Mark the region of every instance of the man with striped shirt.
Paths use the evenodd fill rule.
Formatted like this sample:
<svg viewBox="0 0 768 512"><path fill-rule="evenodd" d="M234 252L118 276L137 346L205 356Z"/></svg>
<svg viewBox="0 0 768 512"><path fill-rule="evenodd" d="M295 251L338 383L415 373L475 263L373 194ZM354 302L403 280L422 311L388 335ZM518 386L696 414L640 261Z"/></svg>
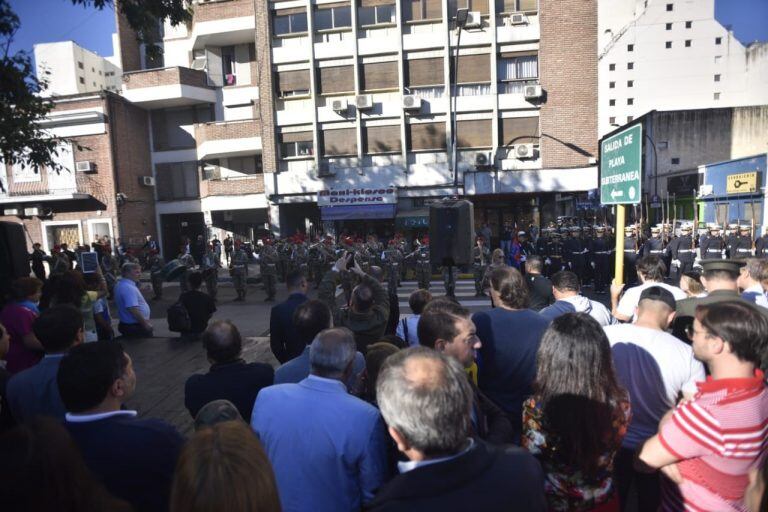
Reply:
<svg viewBox="0 0 768 512"><path fill-rule="evenodd" d="M712 375L698 385L698 391L692 400L681 404L662 419L658 433L645 443L639 453L640 462L651 469L660 468L669 479L662 488L662 510L727 511L744 511L744 493L748 483L748 472L764 459L768 422L768 392L761 366L765 367L764 355L768 338L768 321L754 306L734 301L698 306L693 325L689 332L695 357L707 365Z"/></svg>

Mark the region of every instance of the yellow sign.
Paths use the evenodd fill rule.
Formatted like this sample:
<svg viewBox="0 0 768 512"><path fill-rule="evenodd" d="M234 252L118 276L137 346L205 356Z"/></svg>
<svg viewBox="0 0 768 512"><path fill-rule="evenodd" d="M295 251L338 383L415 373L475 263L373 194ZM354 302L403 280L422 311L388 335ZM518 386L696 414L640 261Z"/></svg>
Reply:
<svg viewBox="0 0 768 512"><path fill-rule="evenodd" d="M757 188L758 172L751 172L749 173L743 173L728 175L726 179L726 192L729 194L744 193L756 192Z"/></svg>

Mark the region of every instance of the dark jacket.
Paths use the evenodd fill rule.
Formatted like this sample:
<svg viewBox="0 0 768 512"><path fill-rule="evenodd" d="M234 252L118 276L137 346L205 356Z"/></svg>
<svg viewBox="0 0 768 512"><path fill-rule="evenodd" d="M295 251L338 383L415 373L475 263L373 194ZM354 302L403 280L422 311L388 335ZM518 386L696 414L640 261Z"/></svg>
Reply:
<svg viewBox="0 0 768 512"><path fill-rule="evenodd" d="M426 465L398 475L382 487L365 509L377 512L421 512L425 511L456 512L476 511L489 512L517 510L532 512L546 510L543 486L543 472L537 460L527 452L519 448L512 447L505 449L492 448L476 440L476 445L466 453L447 461Z"/></svg>
<svg viewBox="0 0 768 512"><path fill-rule="evenodd" d="M198 290L190 290L181 294L179 300L185 307L189 315L191 323L191 333L201 334L207 327L209 321L213 314L217 310L215 302L211 296Z"/></svg>
<svg viewBox="0 0 768 512"><path fill-rule="evenodd" d="M185 405L194 419L202 407L213 400L224 399L228 400L236 406L242 417L246 422L250 421L252 410L257 394L262 388L272 385L274 380L274 370L270 365L263 363L246 363L241 359L230 363L216 363L211 366L209 373L192 375L185 384Z"/></svg>
<svg viewBox="0 0 768 512"><path fill-rule="evenodd" d="M526 274L525 278L528 284L529 291L530 309L535 311L539 311L554 302L554 298L552 290L552 283L548 278L538 274Z"/></svg>
<svg viewBox="0 0 768 512"><path fill-rule="evenodd" d="M477 437L493 445L503 445L513 443L515 437L511 422L503 410L479 390L475 384L469 379L473 394L473 411L475 415L473 422L474 432Z"/></svg>
<svg viewBox="0 0 768 512"><path fill-rule="evenodd" d="M279 362L283 363L296 357L303 352L305 345L303 341L297 340L294 330L293 323L293 314L298 307L309 300L307 296L298 292L292 294L283 302L272 307L270 317L270 345L273 353Z"/></svg>

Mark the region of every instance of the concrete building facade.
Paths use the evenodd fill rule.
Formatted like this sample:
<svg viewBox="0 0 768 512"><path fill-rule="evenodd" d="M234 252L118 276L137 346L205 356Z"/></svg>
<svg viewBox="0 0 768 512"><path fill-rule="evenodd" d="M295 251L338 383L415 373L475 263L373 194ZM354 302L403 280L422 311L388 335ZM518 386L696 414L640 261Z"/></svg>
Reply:
<svg viewBox="0 0 768 512"><path fill-rule="evenodd" d="M63 96L97 92L103 90L120 93L122 81L122 72L119 66L114 64L112 59L99 56L95 53L80 46L71 40L61 42L34 44L34 54L37 79L45 79L49 85L47 89L42 92L43 96Z"/></svg>
<svg viewBox="0 0 768 512"><path fill-rule="evenodd" d="M599 64L599 132L601 136L613 130L615 125L623 125L652 110L674 110L719 108L768 104L768 43L753 43L746 46L736 39L731 31L715 19L715 0L611 0L599 2L598 54Z"/></svg>

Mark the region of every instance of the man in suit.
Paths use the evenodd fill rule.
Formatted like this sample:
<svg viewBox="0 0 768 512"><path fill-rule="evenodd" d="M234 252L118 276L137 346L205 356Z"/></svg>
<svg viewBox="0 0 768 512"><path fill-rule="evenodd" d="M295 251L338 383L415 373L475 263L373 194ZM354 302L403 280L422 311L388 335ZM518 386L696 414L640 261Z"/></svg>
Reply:
<svg viewBox="0 0 768 512"><path fill-rule="evenodd" d="M207 353L207 357L211 365L209 373L192 375L187 381L185 387L185 405L194 419L198 413L210 401L223 399L228 400L235 405L243 418L250 418L255 398L262 388L273 385L274 371L270 365L263 363L246 363L242 358L242 338L236 326L228 320L214 321L202 335L202 341Z"/></svg>
<svg viewBox="0 0 768 512"><path fill-rule="evenodd" d="M160 420L143 418L138 420L136 411L124 409L123 405L135 393L136 379L131 359L124 351L121 344L112 342L85 343L72 349L61 361L58 376L59 391L67 412L65 425L79 449L89 469L105 486L111 494L130 503L136 511L167 511L174 469L184 441L174 427Z"/></svg>
<svg viewBox="0 0 768 512"><path fill-rule="evenodd" d="M8 381L6 394L11 412L15 420L20 423L38 414L63 419L66 411L59 394L56 378L60 363L65 354L70 348L84 342L83 315L74 306L67 304L60 304L43 311L33 324L33 331L47 353L38 364L15 375Z"/></svg>
<svg viewBox="0 0 768 512"><path fill-rule="evenodd" d="M293 323L293 314L299 306L309 300L307 296L308 284L304 274L298 269L287 274L286 280L289 296L285 301L272 307L270 318L270 344L273 353L281 364L300 355L307 345L296 339L295 330Z"/></svg>
<svg viewBox="0 0 768 512"><path fill-rule="evenodd" d="M376 408L348 393L344 382L351 371L355 353L354 337L349 329L338 328L324 330L315 338L310 348L311 375L297 384L280 384L263 389L257 397L251 420L251 426L260 439L273 467L282 506L285 512L359 510L364 503L370 500L385 478L387 462L386 442L383 422Z"/></svg>
<svg viewBox="0 0 768 512"><path fill-rule="evenodd" d="M413 347L389 356L379 374L377 385L377 400L391 436L400 451L409 461L398 463L399 474L380 489L368 509L376 512L437 510L444 512L479 510L486 512L507 511L515 502L528 511L546 511L543 484L543 472L537 460L529 453L519 448L498 449L466 436L471 427L472 390L461 364L454 358L424 347Z"/></svg>

